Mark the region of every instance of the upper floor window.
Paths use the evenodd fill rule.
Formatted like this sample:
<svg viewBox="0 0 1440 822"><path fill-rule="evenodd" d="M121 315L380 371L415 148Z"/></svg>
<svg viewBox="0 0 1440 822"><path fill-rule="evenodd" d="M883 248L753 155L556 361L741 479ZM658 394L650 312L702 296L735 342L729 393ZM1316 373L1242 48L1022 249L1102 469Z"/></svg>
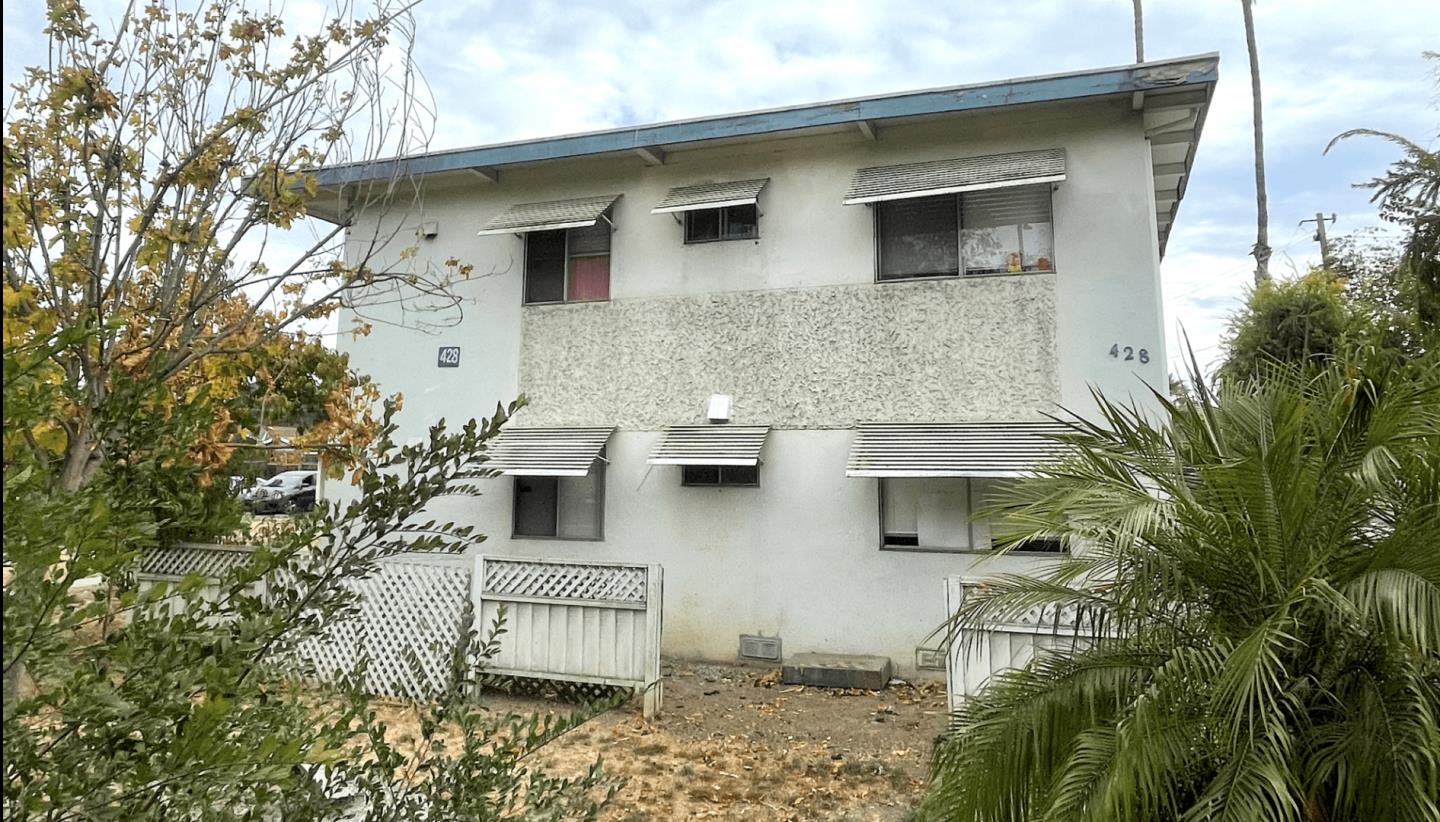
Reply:
<svg viewBox="0 0 1440 822"><path fill-rule="evenodd" d="M1050 186L1038 185L876 202L876 226L879 263L878 280L885 281L930 277L1047 271L1052 269L1054 260Z"/></svg>
<svg viewBox="0 0 1440 822"><path fill-rule="evenodd" d="M684 242L688 244L730 240L756 239L759 235L758 226L759 213L758 202L761 192L769 182L769 178L701 183L672 188L652 209L652 214L670 214L684 227Z"/></svg>
<svg viewBox="0 0 1440 822"><path fill-rule="evenodd" d="M525 235L525 271L524 300L526 304L609 300L611 232L609 220L600 220L593 226L560 230L530 232Z"/></svg>
<svg viewBox="0 0 1440 822"><path fill-rule="evenodd" d="M689 210L684 212L685 243L699 243L726 240L758 239L758 209L755 203L720 208Z"/></svg>

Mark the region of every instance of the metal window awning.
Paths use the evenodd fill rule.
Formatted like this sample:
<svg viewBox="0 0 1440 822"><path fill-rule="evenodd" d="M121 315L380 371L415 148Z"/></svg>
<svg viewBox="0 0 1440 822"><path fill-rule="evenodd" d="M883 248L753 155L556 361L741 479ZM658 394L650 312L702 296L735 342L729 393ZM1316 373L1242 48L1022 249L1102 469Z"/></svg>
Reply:
<svg viewBox="0 0 1440 822"><path fill-rule="evenodd" d="M653 465L755 466L760 463L760 454L770 426L690 425L667 427L662 442L646 461Z"/></svg>
<svg viewBox="0 0 1440 822"><path fill-rule="evenodd" d="M876 202L1064 181L1066 174L1065 151L1058 148L985 156L920 162L860 169L856 172L843 201L844 205L867 204Z"/></svg>
<svg viewBox="0 0 1440 822"><path fill-rule="evenodd" d="M586 428L504 428L489 446L484 468L496 470L505 475L520 476L587 476L615 428L611 427Z"/></svg>
<svg viewBox="0 0 1440 822"><path fill-rule="evenodd" d="M1042 464L1060 459L1069 446L1050 437L1072 430L1061 424L1046 422L892 423L874 422L861 424L852 445L846 471L849 477L951 477L1006 478L1025 476Z"/></svg>
<svg viewBox="0 0 1440 822"><path fill-rule="evenodd" d="M596 224L621 196L616 194L582 198L522 204L515 205L485 223L477 233L482 236L590 227Z"/></svg>
<svg viewBox="0 0 1440 822"><path fill-rule="evenodd" d="M672 188L667 194L652 210L652 214L658 214L756 204L761 191L769 181L769 177L762 179L708 183Z"/></svg>

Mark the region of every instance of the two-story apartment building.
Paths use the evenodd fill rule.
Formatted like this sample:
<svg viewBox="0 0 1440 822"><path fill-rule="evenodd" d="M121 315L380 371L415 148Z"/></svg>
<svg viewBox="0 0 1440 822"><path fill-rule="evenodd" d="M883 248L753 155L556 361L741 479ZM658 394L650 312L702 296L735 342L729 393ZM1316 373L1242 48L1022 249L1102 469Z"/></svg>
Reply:
<svg viewBox="0 0 1440 822"><path fill-rule="evenodd" d="M1046 414L1091 409L1091 388L1145 405L1167 382L1159 268L1217 76L1218 57L1204 55L1121 67L912 92L481 147L327 170L322 177L335 221L348 221L352 248L393 237L385 265L437 267L452 259L474 267L457 313L427 314L425 295L379 295L345 311L374 328L368 336L340 339L354 366L405 397L402 426L415 435L437 420L468 420L524 393L530 402L497 443L482 498L458 501L436 513L473 523L488 534L487 554L659 563L665 568L664 651L677 656L734 659L739 634L779 636L785 650L882 654L909 670L918 644L943 618L942 577L971 570L1035 568L1056 546L988 559L988 524L970 517L990 491L1049 454Z"/></svg>

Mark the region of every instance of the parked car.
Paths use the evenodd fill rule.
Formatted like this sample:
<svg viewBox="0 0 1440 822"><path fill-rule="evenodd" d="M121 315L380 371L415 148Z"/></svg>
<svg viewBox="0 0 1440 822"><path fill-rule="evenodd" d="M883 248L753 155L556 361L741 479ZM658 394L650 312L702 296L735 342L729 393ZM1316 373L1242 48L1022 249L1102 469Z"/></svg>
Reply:
<svg viewBox="0 0 1440 822"><path fill-rule="evenodd" d="M317 475L315 471L296 470L282 472L242 492L240 499L250 510L257 514L312 510L316 502Z"/></svg>

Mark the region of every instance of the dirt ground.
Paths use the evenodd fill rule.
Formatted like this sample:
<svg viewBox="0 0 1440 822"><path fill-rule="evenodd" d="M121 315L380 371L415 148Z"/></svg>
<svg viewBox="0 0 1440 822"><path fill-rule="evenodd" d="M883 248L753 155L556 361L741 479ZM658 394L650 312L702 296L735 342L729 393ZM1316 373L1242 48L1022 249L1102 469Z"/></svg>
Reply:
<svg viewBox="0 0 1440 822"><path fill-rule="evenodd" d="M940 683L898 684L881 691L810 688L780 684L778 668L677 663L665 665L663 712L653 721L644 720L637 704L602 715L554 743L542 756L542 762L554 775L577 776L600 753L608 771L628 778L627 784L602 819L612 822L683 819L764 820L902 820L921 794L934 737L942 730L946 717L943 687ZM486 707L497 712L565 711L563 702L486 693Z"/></svg>

